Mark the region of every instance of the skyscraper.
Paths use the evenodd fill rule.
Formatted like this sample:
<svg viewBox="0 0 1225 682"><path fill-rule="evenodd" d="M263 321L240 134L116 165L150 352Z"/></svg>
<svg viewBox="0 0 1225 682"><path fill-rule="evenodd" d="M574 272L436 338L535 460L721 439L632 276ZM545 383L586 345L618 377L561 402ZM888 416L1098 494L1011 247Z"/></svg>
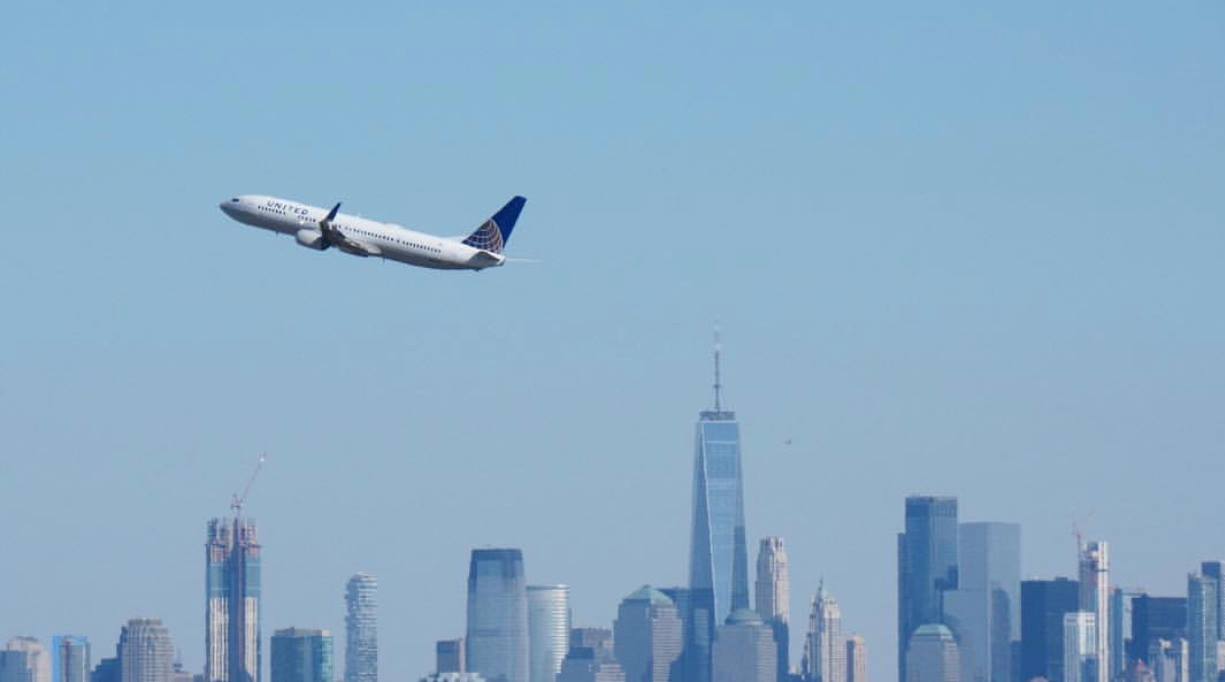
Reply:
<svg viewBox="0 0 1225 682"><path fill-rule="evenodd" d="M51 682L51 656L38 639L31 637L13 637L5 646L4 650L11 654L6 663L7 675L22 675L22 682Z"/></svg>
<svg viewBox="0 0 1225 682"><path fill-rule="evenodd" d="M146 618L132 619L122 628L118 646L118 653L121 682L172 682L174 665L175 649L168 631L160 619Z"/></svg>
<svg viewBox="0 0 1225 682"><path fill-rule="evenodd" d="M953 634L949 628L941 624L925 624L915 630L906 646L907 658L906 662L907 682L961 682L961 664L959 648Z"/></svg>
<svg viewBox="0 0 1225 682"><path fill-rule="evenodd" d="M959 526L959 555L958 588L944 593L944 621L957 637L964 664L963 672L967 682L1009 682L1011 675L1011 643L1020 636L1020 526L1012 523L964 523Z"/></svg>
<svg viewBox="0 0 1225 682"><path fill-rule="evenodd" d="M1183 597L1155 597L1144 593L1132 598L1131 642L1133 658L1145 661L1157 676L1157 663L1149 657L1151 644L1159 640L1165 640L1170 643L1187 638L1187 599Z"/></svg>
<svg viewBox="0 0 1225 682"><path fill-rule="evenodd" d="M679 587L672 587L659 590L672 600L683 622L683 630L684 642L682 650L681 664L684 682L710 682L712 646L715 634L714 604L713 589L694 589Z"/></svg>
<svg viewBox="0 0 1225 682"><path fill-rule="evenodd" d="M479 673L490 682L529 682L529 640L527 599L522 550L510 548L495 549L477 549L472 551L468 579L466 652L468 671Z"/></svg>
<svg viewBox="0 0 1225 682"><path fill-rule="evenodd" d="M1064 676L1063 663L1064 614L1078 610L1079 598L1079 583L1065 578L1057 578L1053 580L1032 580L1021 582L1021 613L1020 682L1028 682L1041 676L1050 682L1061 682Z"/></svg>
<svg viewBox="0 0 1225 682"><path fill-rule="evenodd" d="M52 664L48 652L36 638L27 636L18 636L9 640L0 652L0 682L51 682Z"/></svg>
<svg viewBox="0 0 1225 682"><path fill-rule="evenodd" d="M91 666L89 640L83 636L67 635L57 635L52 638L52 682L90 682Z"/></svg>
<svg viewBox="0 0 1225 682"><path fill-rule="evenodd" d="M590 648L596 658L603 660L615 659L613 643L613 634L610 628L579 627L571 629L570 640L570 649L581 648Z"/></svg>
<svg viewBox="0 0 1225 682"><path fill-rule="evenodd" d="M1190 655L1188 642L1184 637L1173 640L1159 639L1150 640L1147 657L1150 662L1149 667L1152 671L1156 682L1186 682L1190 679L1189 666Z"/></svg>
<svg viewBox="0 0 1225 682"><path fill-rule="evenodd" d="M756 610L763 620L772 630L777 649L776 656L778 671L777 679L781 682L786 680L789 670L789 609L790 593L788 557L781 537L766 537L761 540L757 559Z"/></svg>
<svg viewBox="0 0 1225 682"><path fill-rule="evenodd" d="M261 682L260 583L261 547L258 540L254 521L236 516L231 519L214 518L208 523L206 547L206 650L204 676L206 682Z"/></svg>
<svg viewBox="0 0 1225 682"><path fill-rule="evenodd" d="M114 657L101 659L90 675L90 682L122 682L118 654Z"/></svg>
<svg viewBox="0 0 1225 682"><path fill-rule="evenodd" d="M813 599L808 631L805 643L804 666L804 673L809 682L845 682L847 667L845 656L846 646L842 633L840 608L836 600L825 591L822 583Z"/></svg>
<svg viewBox="0 0 1225 682"><path fill-rule="evenodd" d="M1219 641L1225 641L1225 564L1220 561L1206 561L1201 563L1201 575L1215 583L1218 598L1216 618L1218 626L1217 637Z"/></svg>
<svg viewBox="0 0 1225 682"><path fill-rule="evenodd" d="M1063 646L1064 660L1063 668L1064 674L1062 682L1095 682L1104 663L1099 657L1098 641L1098 627L1095 613L1080 611L1064 613L1064 642Z"/></svg>
<svg viewBox="0 0 1225 682"><path fill-rule="evenodd" d="M905 500L905 531L898 535L898 654L900 682L909 682L905 671L910 659L906 656L906 647L914 631L921 625L944 623L942 604L943 593L958 588L958 544L957 499L953 497L911 496Z"/></svg>
<svg viewBox="0 0 1225 682"><path fill-rule="evenodd" d="M441 640L436 643L436 672L440 673L453 672L466 672L466 662L464 638L449 640Z"/></svg>
<svg viewBox="0 0 1225 682"><path fill-rule="evenodd" d="M610 658L602 657L592 647L572 647L564 660L560 671L556 678L556 682L626 682L626 676L620 665Z"/></svg>
<svg viewBox="0 0 1225 682"><path fill-rule="evenodd" d="M863 637L856 635L852 635L846 639L846 656L847 682L868 682L866 644Z"/></svg>
<svg viewBox="0 0 1225 682"><path fill-rule="evenodd" d="M359 572L350 578L346 585L345 599L346 609L345 625L346 631L345 668L344 672L345 682L378 682L378 650L376 602L377 582L375 577L369 574Z"/></svg>
<svg viewBox="0 0 1225 682"><path fill-rule="evenodd" d="M570 620L569 587L565 585L528 585L527 590L529 637L529 678L531 682L553 682L570 648Z"/></svg>
<svg viewBox="0 0 1225 682"><path fill-rule="evenodd" d="M743 480L739 425L734 412L724 410L721 401L720 348L716 340L715 357L714 410L701 411L696 426L694 468L692 527L689 575L689 586L698 601L702 590L712 591L715 622L720 624L736 608L749 608L749 593L747 569L747 546L743 494Z"/></svg>
<svg viewBox="0 0 1225 682"><path fill-rule="evenodd" d="M1191 573L1188 577L1188 638L1190 659L1189 664L1190 682L1215 682L1220 670L1218 658L1218 631L1217 612L1219 603L1218 584L1214 577Z"/></svg>
<svg viewBox="0 0 1225 682"><path fill-rule="evenodd" d="M1112 621L1110 614L1109 559L1108 546L1106 542L1092 541L1081 547L1079 554L1079 576L1080 580L1079 607L1080 611L1094 614L1096 644L1095 653L1097 664L1097 675L1096 682L1110 682L1110 625Z"/></svg>
<svg viewBox="0 0 1225 682"><path fill-rule="evenodd" d="M675 682L681 679L682 669L680 660L683 641L683 626L674 604L665 594L648 586L644 586L623 599L619 606L613 636L615 657L624 671L628 682Z"/></svg>
<svg viewBox="0 0 1225 682"><path fill-rule="evenodd" d="M772 629L764 623L757 612L746 609L738 609L729 616L724 625L718 628L713 646L713 657L712 672L714 682L777 682L778 668L776 657L777 649Z"/></svg>
<svg viewBox="0 0 1225 682"><path fill-rule="evenodd" d="M332 635L326 630L316 629L288 628L275 631L270 641L271 647L271 682L334 682L334 647Z"/></svg>

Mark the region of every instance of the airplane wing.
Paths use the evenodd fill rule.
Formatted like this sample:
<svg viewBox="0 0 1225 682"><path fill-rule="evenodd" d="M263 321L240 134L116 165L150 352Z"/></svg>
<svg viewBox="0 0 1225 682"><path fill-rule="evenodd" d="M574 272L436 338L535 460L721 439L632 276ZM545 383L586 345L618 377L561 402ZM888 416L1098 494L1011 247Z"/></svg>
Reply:
<svg viewBox="0 0 1225 682"><path fill-rule="evenodd" d="M341 250L351 254L364 257L381 255L381 250L376 246L359 241L347 236L332 223L341 205L339 201L319 223L320 230L328 244L335 246Z"/></svg>

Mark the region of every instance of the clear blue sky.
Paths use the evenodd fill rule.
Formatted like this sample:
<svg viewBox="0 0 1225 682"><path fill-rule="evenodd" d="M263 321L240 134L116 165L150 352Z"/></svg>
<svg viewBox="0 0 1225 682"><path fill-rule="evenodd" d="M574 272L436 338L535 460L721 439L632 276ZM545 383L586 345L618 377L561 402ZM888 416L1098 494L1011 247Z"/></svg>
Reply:
<svg viewBox="0 0 1225 682"><path fill-rule="evenodd" d="M128 616L163 616L192 670L203 666L203 533L264 449L271 459L249 502L265 542L265 633L291 625L342 628L342 583L358 569L380 576L383 668L388 680L414 679L431 667L432 640L462 633L468 549L489 544L523 547L530 581L571 583L577 624L608 625L618 599L642 583L679 584L685 573L693 418L708 404L710 327L717 318L725 329L727 401L743 418L749 535L785 535L792 556L794 628L801 631L819 578L842 602L847 627L867 636L874 677L888 681L894 670L895 541L906 493L958 494L964 519L1022 522L1026 576L1073 571L1072 521L1111 543L1119 582L1177 594L1200 558L1225 556L1222 532L1225 239L1225 6L1218 2L1089 4L875 3L846 8L822 3L393 3L361 7L192 3L20 3L7 7L0 33L0 204L4 211L0 257L0 514L6 528L0 570L0 635L85 632L103 656ZM446 234L465 233L517 192L530 198L509 252L544 262L477 274L432 272L312 251L228 221L215 204L236 193L277 194Z"/></svg>

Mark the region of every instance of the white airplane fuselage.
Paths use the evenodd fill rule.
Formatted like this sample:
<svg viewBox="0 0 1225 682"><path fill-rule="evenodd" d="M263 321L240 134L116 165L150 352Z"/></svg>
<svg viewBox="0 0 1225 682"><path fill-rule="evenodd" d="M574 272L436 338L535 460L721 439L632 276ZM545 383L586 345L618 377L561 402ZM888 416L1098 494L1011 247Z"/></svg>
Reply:
<svg viewBox="0 0 1225 682"><path fill-rule="evenodd" d="M328 216L329 210L275 197L258 195L242 195L221 203L219 207L226 215L242 223L294 237L300 245L321 251L333 246L344 252L365 257L379 257L425 268L456 270L460 269L477 270L504 265L506 259L501 254L473 247L458 240L417 232L395 224L380 222L342 213L338 213L328 221L328 227L335 231L330 243L320 225Z"/></svg>

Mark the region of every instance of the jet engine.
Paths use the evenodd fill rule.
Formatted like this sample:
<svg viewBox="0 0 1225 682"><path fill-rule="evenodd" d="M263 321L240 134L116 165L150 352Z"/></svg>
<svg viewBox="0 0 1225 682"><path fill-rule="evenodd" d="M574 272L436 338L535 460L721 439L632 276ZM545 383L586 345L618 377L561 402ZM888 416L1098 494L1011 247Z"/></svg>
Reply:
<svg viewBox="0 0 1225 682"><path fill-rule="evenodd" d="M320 251L326 250L330 245L325 238L321 231L306 229L302 229L297 232L295 237L298 244L305 247Z"/></svg>

